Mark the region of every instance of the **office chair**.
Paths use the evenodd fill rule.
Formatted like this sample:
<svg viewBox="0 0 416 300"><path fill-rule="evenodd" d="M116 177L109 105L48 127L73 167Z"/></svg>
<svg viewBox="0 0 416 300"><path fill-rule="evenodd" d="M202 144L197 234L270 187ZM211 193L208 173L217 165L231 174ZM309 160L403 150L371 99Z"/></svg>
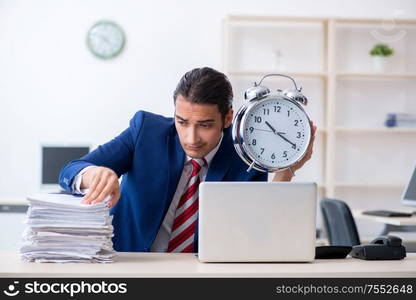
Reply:
<svg viewBox="0 0 416 300"><path fill-rule="evenodd" d="M346 203L340 200L326 198L322 198L320 202L320 206L324 222L325 230L326 230L330 245L335 246L350 246L359 245L360 243L359 235L357 229L354 219L348 206Z"/></svg>

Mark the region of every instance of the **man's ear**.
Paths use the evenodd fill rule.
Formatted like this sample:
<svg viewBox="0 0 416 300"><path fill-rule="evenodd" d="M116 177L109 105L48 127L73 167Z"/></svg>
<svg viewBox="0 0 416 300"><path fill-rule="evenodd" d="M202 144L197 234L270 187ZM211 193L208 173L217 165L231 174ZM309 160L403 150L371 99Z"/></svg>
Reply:
<svg viewBox="0 0 416 300"><path fill-rule="evenodd" d="M224 128L228 128L232 123L233 117L233 109L230 109L225 116L224 121Z"/></svg>

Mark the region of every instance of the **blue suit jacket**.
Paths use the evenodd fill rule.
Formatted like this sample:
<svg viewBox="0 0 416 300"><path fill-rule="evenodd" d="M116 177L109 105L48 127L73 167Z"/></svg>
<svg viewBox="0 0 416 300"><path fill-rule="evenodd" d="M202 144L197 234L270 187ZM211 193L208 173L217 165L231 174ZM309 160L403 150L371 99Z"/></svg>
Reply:
<svg viewBox="0 0 416 300"><path fill-rule="evenodd" d="M59 177L60 185L66 190L72 192L71 186L75 176L84 168L91 165L104 166L113 169L119 177L123 175L121 186L121 197L118 203L110 212L113 216L114 235L113 240L115 251L148 251L153 243L175 193L184 166L185 154L180 143L173 119L142 111L138 111L130 122L130 126L118 136L90 153L77 160L71 161L61 171ZM267 174L253 170L246 172L248 167L238 156L233 145L230 128L224 130L224 136L221 144L208 169L205 181L267 181ZM197 242L194 250L197 253ZM198 237L196 232L196 242Z"/></svg>

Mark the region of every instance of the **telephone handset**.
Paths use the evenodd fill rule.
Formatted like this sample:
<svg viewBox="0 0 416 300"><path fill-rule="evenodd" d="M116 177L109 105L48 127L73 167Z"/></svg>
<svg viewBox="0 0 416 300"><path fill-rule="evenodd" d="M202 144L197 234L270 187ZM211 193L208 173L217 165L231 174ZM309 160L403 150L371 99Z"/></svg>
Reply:
<svg viewBox="0 0 416 300"><path fill-rule="evenodd" d="M402 245L402 241L399 237L391 235L387 235L385 236L380 236L375 239L369 244L353 246L352 251L349 253L352 257L361 259L370 260L396 260L403 259L406 255L406 248Z"/></svg>

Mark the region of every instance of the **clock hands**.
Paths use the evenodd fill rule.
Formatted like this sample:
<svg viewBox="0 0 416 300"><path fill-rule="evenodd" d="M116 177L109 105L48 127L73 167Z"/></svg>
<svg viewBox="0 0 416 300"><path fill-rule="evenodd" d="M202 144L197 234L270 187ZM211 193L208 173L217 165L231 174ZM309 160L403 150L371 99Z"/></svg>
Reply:
<svg viewBox="0 0 416 300"><path fill-rule="evenodd" d="M100 38L107 43L108 43L108 39L103 35L101 35Z"/></svg>
<svg viewBox="0 0 416 300"><path fill-rule="evenodd" d="M272 132L274 131L262 129L257 128L253 128L253 130L263 131L268 132ZM284 132L277 132L280 134L287 134Z"/></svg>
<svg viewBox="0 0 416 300"><path fill-rule="evenodd" d="M273 128L268 121L265 121L265 124L271 129L273 133L279 136L287 142L291 144L293 148L296 148L296 144L291 142L291 141L284 137L280 132L276 131L277 130Z"/></svg>

